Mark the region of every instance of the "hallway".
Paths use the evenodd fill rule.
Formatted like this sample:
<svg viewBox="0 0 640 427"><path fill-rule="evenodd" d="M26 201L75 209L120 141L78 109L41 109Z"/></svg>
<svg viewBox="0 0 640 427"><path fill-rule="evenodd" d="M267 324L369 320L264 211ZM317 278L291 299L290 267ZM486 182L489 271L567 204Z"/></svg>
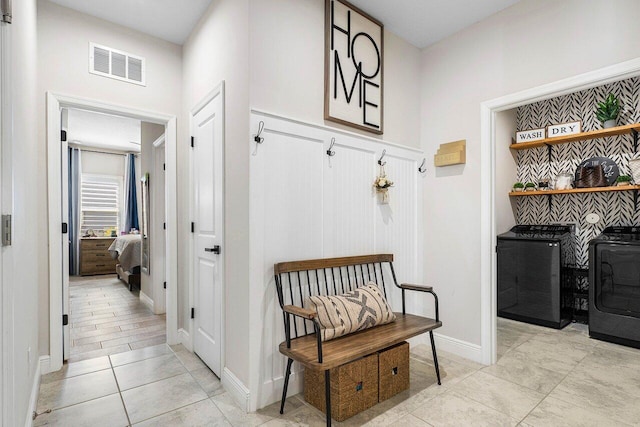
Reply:
<svg viewBox="0 0 640 427"><path fill-rule="evenodd" d="M139 300L139 289L130 292L127 286L113 275L106 276L90 276L86 277L72 276L70 280L70 318L71 348L69 362L73 362L120 353L165 343L166 339L166 315L156 315Z"/></svg>

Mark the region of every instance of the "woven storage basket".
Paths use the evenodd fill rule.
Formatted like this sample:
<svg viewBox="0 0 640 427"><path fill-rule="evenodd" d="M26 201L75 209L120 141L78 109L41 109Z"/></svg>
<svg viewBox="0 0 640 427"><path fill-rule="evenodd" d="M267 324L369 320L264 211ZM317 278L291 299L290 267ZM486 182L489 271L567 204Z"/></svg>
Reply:
<svg viewBox="0 0 640 427"><path fill-rule="evenodd" d="M409 344L404 342L379 352L379 401L381 402L409 388Z"/></svg>
<svg viewBox="0 0 640 427"><path fill-rule="evenodd" d="M356 414L374 406L378 403L378 354L373 354L350 363L331 369L331 408L332 418L338 421L342 421ZM307 368L304 372L304 399L322 412L326 412L324 371L314 371Z"/></svg>

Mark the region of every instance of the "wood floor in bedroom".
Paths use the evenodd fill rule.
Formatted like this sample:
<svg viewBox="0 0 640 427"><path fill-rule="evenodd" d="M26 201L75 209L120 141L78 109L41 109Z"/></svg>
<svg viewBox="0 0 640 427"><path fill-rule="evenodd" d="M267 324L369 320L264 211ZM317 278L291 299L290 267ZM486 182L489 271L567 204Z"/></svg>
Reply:
<svg viewBox="0 0 640 427"><path fill-rule="evenodd" d="M75 276L70 277L70 331L71 345L69 362L75 362L161 344L166 342L166 315L156 315L139 300L139 290L129 291L128 287L114 275L81 277Z"/></svg>

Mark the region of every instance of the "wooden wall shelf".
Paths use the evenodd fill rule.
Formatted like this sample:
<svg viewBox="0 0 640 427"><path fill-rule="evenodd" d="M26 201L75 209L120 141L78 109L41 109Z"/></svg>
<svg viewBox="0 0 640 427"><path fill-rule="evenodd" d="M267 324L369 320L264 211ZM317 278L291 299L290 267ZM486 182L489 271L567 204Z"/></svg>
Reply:
<svg viewBox="0 0 640 427"><path fill-rule="evenodd" d="M640 190L640 185L629 185L627 186L594 187L590 188L580 188L564 190L545 190L527 191L517 192L513 191L508 194L512 197L529 196L535 196L546 195L563 194L586 193L621 191L636 191Z"/></svg>
<svg viewBox="0 0 640 427"><path fill-rule="evenodd" d="M520 150L567 143L583 140L587 140L618 135L627 134L640 131L640 123L625 125L606 129L602 129L586 132L565 136L551 138L547 138L542 140L512 144L510 146L511 149Z"/></svg>

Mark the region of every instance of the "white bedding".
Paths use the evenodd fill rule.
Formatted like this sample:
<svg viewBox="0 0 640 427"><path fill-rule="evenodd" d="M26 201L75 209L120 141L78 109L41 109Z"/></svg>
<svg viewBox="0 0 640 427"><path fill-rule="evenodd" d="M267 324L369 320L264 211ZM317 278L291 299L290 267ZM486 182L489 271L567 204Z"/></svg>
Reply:
<svg viewBox="0 0 640 427"><path fill-rule="evenodd" d="M115 259L117 258L120 264L124 270L129 271L134 268L141 265L141 252L142 254L141 238L140 234L133 234L129 235L125 235L117 237L108 249L112 257Z"/></svg>

